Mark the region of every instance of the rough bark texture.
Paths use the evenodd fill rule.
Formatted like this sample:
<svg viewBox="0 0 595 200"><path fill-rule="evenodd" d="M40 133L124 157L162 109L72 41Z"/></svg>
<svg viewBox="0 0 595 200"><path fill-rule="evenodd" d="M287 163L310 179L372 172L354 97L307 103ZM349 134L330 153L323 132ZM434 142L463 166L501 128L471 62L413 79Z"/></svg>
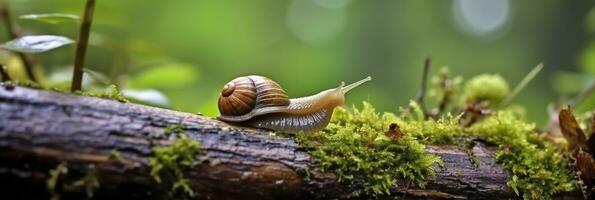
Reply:
<svg viewBox="0 0 595 200"><path fill-rule="evenodd" d="M63 193L62 197L80 198L83 194L67 184L85 176L92 165L101 187L95 193L95 198L140 198L159 199L171 197L171 185L166 182L157 184L149 174L148 158L152 155L152 147L169 144L172 138L163 138L164 128L170 125L181 124L189 137L200 142L206 153L197 158L198 164L186 173L191 185L200 198L229 199L258 199L349 198L353 186L347 186L336 183L336 177L330 172L323 173L316 167L315 162L292 138L272 135L266 131L233 126L208 117L112 100L53 92L0 84L0 190L3 195L17 195L27 199L50 196L45 186L49 171L64 162L69 170L68 174L60 178L59 190ZM468 154L458 146L428 146L427 151L441 157L444 161L443 169L436 166L437 178L424 189L410 187L407 191L406 198L450 198L473 199L516 198L515 194L505 185L510 176L494 161L490 147L476 141L472 150L479 162L478 167L472 167ZM398 188L394 188L391 198L403 196L407 183L401 181ZM308 182L303 179L304 168L309 168L312 175ZM122 162L110 155L115 149L125 158Z"/></svg>

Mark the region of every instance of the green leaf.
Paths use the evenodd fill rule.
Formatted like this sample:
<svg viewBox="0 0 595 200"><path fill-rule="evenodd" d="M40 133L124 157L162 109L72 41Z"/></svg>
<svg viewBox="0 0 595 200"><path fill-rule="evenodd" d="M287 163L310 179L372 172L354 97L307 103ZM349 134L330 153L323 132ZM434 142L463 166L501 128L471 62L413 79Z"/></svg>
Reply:
<svg viewBox="0 0 595 200"><path fill-rule="evenodd" d="M47 13L43 14L32 14L22 15L18 18L22 19L31 20L52 24L56 24L66 22L78 22L80 21L80 17L75 15L62 13Z"/></svg>
<svg viewBox="0 0 595 200"><path fill-rule="evenodd" d="M133 77L126 85L130 88L151 88L164 89L179 88L183 86L189 85L198 79L199 75L198 71L195 66L189 64L181 63L169 63L148 69Z"/></svg>
<svg viewBox="0 0 595 200"><path fill-rule="evenodd" d="M142 90L134 89L128 89L126 88L122 90L123 94L134 102L144 104L152 105L166 108L170 108L171 106L167 97L161 92L157 90L153 89L146 89Z"/></svg>
<svg viewBox="0 0 595 200"><path fill-rule="evenodd" d="M36 36L24 36L7 42L1 45L2 48L12 51L26 53L39 53L48 51L67 45L74 43L74 41L68 38L62 36L50 35L38 35Z"/></svg>

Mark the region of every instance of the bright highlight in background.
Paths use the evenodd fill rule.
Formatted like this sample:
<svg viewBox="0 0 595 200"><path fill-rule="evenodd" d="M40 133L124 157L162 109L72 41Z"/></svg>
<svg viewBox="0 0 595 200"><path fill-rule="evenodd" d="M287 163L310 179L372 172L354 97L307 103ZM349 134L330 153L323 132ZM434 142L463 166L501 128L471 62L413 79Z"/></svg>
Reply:
<svg viewBox="0 0 595 200"><path fill-rule="evenodd" d="M499 32L510 18L510 5L508 0L454 0L452 6L452 10L454 14L455 20L461 30L466 33L478 36L485 36L492 35Z"/></svg>

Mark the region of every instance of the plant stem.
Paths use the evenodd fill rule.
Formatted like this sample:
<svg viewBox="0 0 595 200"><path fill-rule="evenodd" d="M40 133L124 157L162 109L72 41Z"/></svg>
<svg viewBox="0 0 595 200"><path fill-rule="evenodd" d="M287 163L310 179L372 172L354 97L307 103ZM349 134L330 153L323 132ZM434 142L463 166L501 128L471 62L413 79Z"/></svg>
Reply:
<svg viewBox="0 0 595 200"><path fill-rule="evenodd" d="M424 103L424 99L426 91L426 86L428 73L431 62L431 58L429 55L425 60L424 66L422 74L422 77L420 85L420 89L415 99L415 100L418 104L424 113L426 113ZM401 115L402 118L406 117L411 111L413 107L409 106L407 108Z"/></svg>
<svg viewBox="0 0 595 200"><path fill-rule="evenodd" d="M0 73L2 77L2 82L6 82L11 80L9 75L8 74L5 70L5 66L1 64L0 65Z"/></svg>
<svg viewBox="0 0 595 200"><path fill-rule="evenodd" d="M540 63L527 74L523 79L515 88L512 93L509 94L502 102L499 106L504 106L508 104L521 90L525 88L528 83L542 70L544 64Z"/></svg>
<svg viewBox="0 0 595 200"><path fill-rule="evenodd" d="M0 14L1 14L4 21L5 28L7 31L8 35L10 39L14 39L18 37L18 35L13 25L10 12L8 7L6 3L2 2L1 4L0 2ZM25 54L20 52L15 53L18 55L22 62L28 76L31 81L37 82L37 80L34 74L33 70L33 66L31 62Z"/></svg>
<svg viewBox="0 0 595 200"><path fill-rule="evenodd" d="M82 89L83 67L85 59L86 50L88 43L89 35L92 22L95 0L87 0L83 19L80 30L79 35L78 43L76 51L72 81L71 91L74 92Z"/></svg>

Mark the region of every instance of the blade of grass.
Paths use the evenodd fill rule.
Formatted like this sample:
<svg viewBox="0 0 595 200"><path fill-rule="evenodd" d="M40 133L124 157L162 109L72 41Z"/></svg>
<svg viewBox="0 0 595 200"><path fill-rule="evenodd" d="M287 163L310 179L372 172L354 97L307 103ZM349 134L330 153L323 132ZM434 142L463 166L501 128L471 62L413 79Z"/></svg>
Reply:
<svg viewBox="0 0 595 200"><path fill-rule="evenodd" d="M499 106L502 107L508 104L519 92L523 90L530 81L541 71L543 67L543 63L540 63L529 72L518 85L514 88L513 92L508 95L502 102Z"/></svg>

